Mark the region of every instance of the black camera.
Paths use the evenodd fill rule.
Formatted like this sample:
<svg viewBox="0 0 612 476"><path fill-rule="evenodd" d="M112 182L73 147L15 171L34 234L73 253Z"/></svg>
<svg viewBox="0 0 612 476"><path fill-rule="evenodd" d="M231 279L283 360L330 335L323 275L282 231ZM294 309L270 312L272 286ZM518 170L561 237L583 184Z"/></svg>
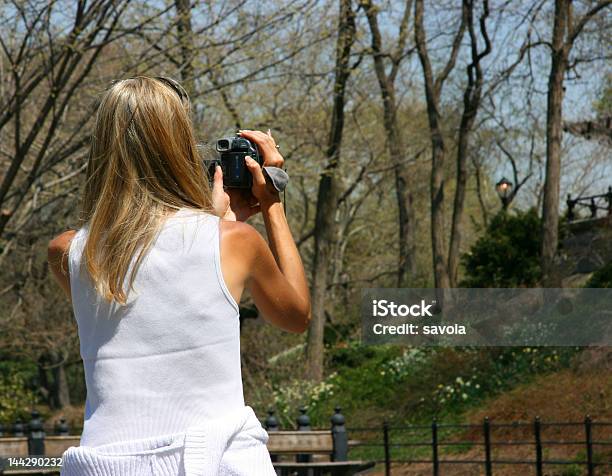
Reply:
<svg viewBox="0 0 612 476"><path fill-rule="evenodd" d="M252 175L246 166L245 157L249 156L263 167L263 159L256 144L240 136L233 137L224 137L216 141L215 149L219 158L204 160L204 165L207 171L211 182L214 178L215 169L216 165L220 165L222 169L223 173L224 186L234 188L252 188Z"/></svg>

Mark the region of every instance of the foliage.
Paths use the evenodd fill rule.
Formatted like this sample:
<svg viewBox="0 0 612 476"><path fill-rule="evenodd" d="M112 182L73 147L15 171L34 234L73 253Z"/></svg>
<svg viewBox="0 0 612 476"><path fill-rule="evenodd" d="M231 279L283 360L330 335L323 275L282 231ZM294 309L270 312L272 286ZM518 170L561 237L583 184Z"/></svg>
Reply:
<svg viewBox="0 0 612 476"><path fill-rule="evenodd" d="M578 348L528 347L485 348L473 347L460 347L456 348L434 347L365 346L356 341L330 350L330 374L322 383L314 384L304 380L294 379L286 383L279 382L274 394L274 405L282 427L294 428L299 406L305 406L313 427L327 427L335 406L339 405L352 426L379 425L383 418L388 418L395 423L424 423L434 416L450 422L459 419L462 412L480 405L485 400L526 382L534 376L549 373L569 366Z"/></svg>
<svg viewBox="0 0 612 476"><path fill-rule="evenodd" d="M21 364L11 361L0 362L0 421L4 424L12 424L18 417L27 422L30 409L38 402L37 393L31 389L30 381L32 377L32 367L25 364Z"/></svg>
<svg viewBox="0 0 612 476"><path fill-rule="evenodd" d="M356 341L329 349L328 356L332 371L321 383L316 384L307 380L297 379L277 383L274 390L274 406L277 411L277 416L282 426L290 428L295 426L294 422L299 407L305 407L313 426L326 427L336 405L341 406L343 413L350 414L367 404L374 410L385 408L394 397L398 389L392 385L394 378L392 374L381 376L381 369L389 362L401 355L401 349L389 346L365 346Z"/></svg>
<svg viewBox="0 0 612 476"><path fill-rule="evenodd" d="M320 415L319 409L320 403L332 398L337 387L336 377L337 373L333 373L324 380L317 384L310 380L300 379L293 380L274 391L274 407L276 411L276 415L282 428L291 428L295 426L295 420L297 409L303 407L311 418L316 415Z"/></svg>
<svg viewBox="0 0 612 476"><path fill-rule="evenodd" d="M593 273L585 287L590 288L608 288L612 287L612 261L602 268Z"/></svg>
<svg viewBox="0 0 612 476"><path fill-rule="evenodd" d="M461 285L467 287L506 287L533 286L541 276L540 261L541 222L535 209L531 209L527 212L517 211L513 214L503 211L492 219L483 236L478 239L469 252L462 257L462 262L467 276Z"/></svg>
<svg viewBox="0 0 612 476"><path fill-rule="evenodd" d="M578 350L574 348L533 347L512 348L501 348L491 353L488 365L476 358L472 366L465 369L452 381L438 384L433 396L443 413L454 413L477 403L490 396L498 394L524 382L527 376L546 373L569 366L571 359ZM482 349L466 348L464 352L483 355Z"/></svg>

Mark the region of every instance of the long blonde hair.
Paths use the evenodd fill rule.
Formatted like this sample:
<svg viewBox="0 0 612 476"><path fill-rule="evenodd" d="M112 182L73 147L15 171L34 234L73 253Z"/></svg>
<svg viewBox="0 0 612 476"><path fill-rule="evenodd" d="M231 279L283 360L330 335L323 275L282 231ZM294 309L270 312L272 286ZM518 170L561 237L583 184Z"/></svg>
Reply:
<svg viewBox="0 0 612 476"><path fill-rule="evenodd" d="M124 304L128 301L124 283L132 260L139 247L140 251L129 279L129 289L132 289L136 272L165 218L171 210L187 207L208 211L212 210L211 190L197 150L190 114L189 99L177 82L140 76L116 82L104 95L97 111L88 164L82 206L82 220L89 225L88 237L83 254L89 273L98 293L108 300Z"/></svg>

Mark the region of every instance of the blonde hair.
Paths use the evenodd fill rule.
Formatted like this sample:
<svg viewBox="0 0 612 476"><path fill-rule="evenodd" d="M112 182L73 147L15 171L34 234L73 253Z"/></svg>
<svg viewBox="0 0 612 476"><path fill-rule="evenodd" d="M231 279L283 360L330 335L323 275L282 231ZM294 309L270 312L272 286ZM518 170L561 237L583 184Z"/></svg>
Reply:
<svg viewBox="0 0 612 476"><path fill-rule="evenodd" d="M190 114L190 104L187 95L177 82L163 78L152 78L141 76L118 81L105 93L98 108L89 157L82 203L82 220L88 223L89 231L83 254L88 271L98 293L108 300L123 304L127 303L127 293L124 289L124 283L134 254L141 248L129 279L129 289L132 289L136 272L169 211L186 207L208 211L212 210L211 190L197 150Z"/></svg>

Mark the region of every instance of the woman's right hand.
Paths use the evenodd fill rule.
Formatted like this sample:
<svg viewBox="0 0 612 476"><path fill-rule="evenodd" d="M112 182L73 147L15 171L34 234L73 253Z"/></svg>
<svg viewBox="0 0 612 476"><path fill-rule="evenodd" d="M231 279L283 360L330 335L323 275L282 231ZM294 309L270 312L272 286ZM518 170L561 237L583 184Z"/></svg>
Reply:
<svg viewBox="0 0 612 476"><path fill-rule="evenodd" d="M283 168L284 162L284 158L280 153L277 145L269 129L267 134L261 131L245 130L240 130L239 135L255 143L259 149L264 163L262 165Z"/></svg>

